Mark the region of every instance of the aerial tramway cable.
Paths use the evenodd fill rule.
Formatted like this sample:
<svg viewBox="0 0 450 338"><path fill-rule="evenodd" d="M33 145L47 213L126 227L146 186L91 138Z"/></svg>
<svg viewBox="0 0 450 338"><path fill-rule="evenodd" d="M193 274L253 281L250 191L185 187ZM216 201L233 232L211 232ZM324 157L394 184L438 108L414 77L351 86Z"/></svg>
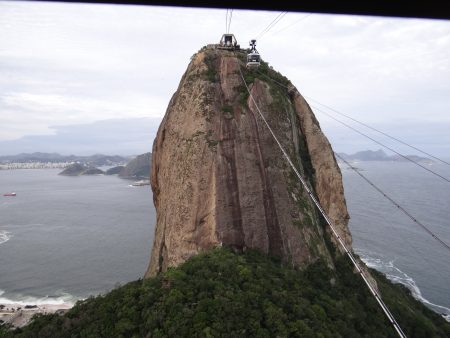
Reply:
<svg viewBox="0 0 450 338"><path fill-rule="evenodd" d="M391 147L388 146L366 134L340 120L316 106L310 106L314 107L317 111L326 115L334 120L350 129L359 134L371 140L381 146L395 153L404 159L418 166L434 175L447 182L450 183L450 180L444 176L430 169L408 157L402 154ZM273 79L267 75L257 70L257 72L281 86L289 90L289 87Z"/></svg>
<svg viewBox="0 0 450 338"><path fill-rule="evenodd" d="M359 175L386 198L396 207L404 213L430 235L442 245L445 249L450 250L450 245L443 241L426 226L420 222L414 217L405 209L397 203L379 188L369 180L365 176L359 172L346 161L337 154L335 155L341 159L352 169L356 171L358 175ZM276 83L280 86L289 89L289 87L268 76L262 72L258 71L258 73L266 77ZM442 162L446 163L446 162L413 146L409 145L410 147L439 160ZM338 112L332 108L325 105L315 100L310 97L307 97L311 100L316 102L329 109ZM386 133L380 131L379 132L395 140L397 138L392 137ZM348 116L352 120L366 126L365 124L354 119ZM374 129L376 132L377 130L367 125L368 128ZM408 145L402 141L398 140L401 143ZM437 269L435 270L442 276ZM315 109L321 110L314 106ZM428 263L432 266L434 264ZM420 257L425 258L421 255ZM347 117L344 113L343 115Z"/></svg>
<svg viewBox="0 0 450 338"><path fill-rule="evenodd" d="M226 26L225 33L228 33L228 14L229 10L227 8L226 13Z"/></svg>
<svg viewBox="0 0 450 338"><path fill-rule="evenodd" d="M230 33L231 23L233 11L233 9L229 10L227 8L227 17L226 32L227 34ZM228 14L229 12L229 16Z"/></svg>
<svg viewBox="0 0 450 338"><path fill-rule="evenodd" d="M304 97L334 112L352 120L364 126L381 134L413 149L420 152L425 155L429 156L445 164L450 165L450 163L440 158L429 153L414 146L395 137L389 134L371 126L354 118L335 109L322 103L315 99L311 97L304 95ZM279 82L265 74L259 71L258 73L269 79L274 82L283 87L289 90L288 86L287 86Z"/></svg>
<svg viewBox="0 0 450 338"><path fill-rule="evenodd" d="M382 309L388 319L400 337L406 338L406 336L392 314L387 306L382 299L378 292L370 283L364 272L350 250L349 250L336 230L331 220L327 215L301 175L298 171L286 152L262 113L248 86L243 75L240 65L238 66L241 78L251 99L264 123L280 149L289 164L302 184L304 188L322 215L329 226L333 234L355 267L372 294Z"/></svg>
<svg viewBox="0 0 450 338"><path fill-rule="evenodd" d="M264 34L265 35L268 32L287 14L287 12L281 12L268 26L259 33L256 37L257 41L258 39L260 40Z"/></svg>
<svg viewBox="0 0 450 338"><path fill-rule="evenodd" d="M299 19L285 27L284 27L281 29L275 32L275 34L277 34L293 26L299 22L302 21L312 15L312 13L309 13L303 16Z"/></svg>
<svg viewBox="0 0 450 338"><path fill-rule="evenodd" d="M339 111L316 100L310 97L306 96L305 97L330 110L355 122L363 126L379 133L391 139L409 147L423 154L433 158L447 165L450 165L450 163L440 158L420 149L389 134L371 126L352 117Z"/></svg>
<svg viewBox="0 0 450 338"><path fill-rule="evenodd" d="M449 179L432 170L428 168L416 161L415 161L407 156L404 155L392 148L386 145L366 134L360 131L335 117L319 108L311 105L313 107L318 111L321 113L326 115L337 122L343 125L357 133L369 139L387 149L395 153L406 160L413 163L418 166L438 177L447 182L450 183Z"/></svg>
<svg viewBox="0 0 450 338"><path fill-rule="evenodd" d="M365 176L357 170L347 161L342 157L339 154L335 153L336 156L346 164L362 178L370 185L387 199L395 206L406 215L414 222L420 226L430 235L436 240L445 248L450 251L450 247L447 243L442 240L433 232L426 226L419 221L413 216L404 208L401 206L394 200Z"/></svg>

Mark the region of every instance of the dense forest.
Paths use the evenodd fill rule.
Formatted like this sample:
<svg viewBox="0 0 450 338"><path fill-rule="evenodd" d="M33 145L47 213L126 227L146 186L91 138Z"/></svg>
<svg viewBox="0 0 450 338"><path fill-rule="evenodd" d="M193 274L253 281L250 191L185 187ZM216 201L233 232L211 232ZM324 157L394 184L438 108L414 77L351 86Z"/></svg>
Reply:
<svg viewBox="0 0 450 338"><path fill-rule="evenodd" d="M322 337L397 337L395 332L357 274L353 273L352 267L345 257L336 258L335 269L331 269L323 262L319 261L303 270L292 269L273 257L269 257L253 250L238 254L227 248L218 248L190 259L182 265L154 278L135 281L117 288L106 294L80 301L65 315L39 315L25 328L9 331L5 328L0 329L0 335L7 337ZM406 288L390 283L384 276L372 270L385 300L406 334L410 337L450 337L450 323L414 299Z"/></svg>

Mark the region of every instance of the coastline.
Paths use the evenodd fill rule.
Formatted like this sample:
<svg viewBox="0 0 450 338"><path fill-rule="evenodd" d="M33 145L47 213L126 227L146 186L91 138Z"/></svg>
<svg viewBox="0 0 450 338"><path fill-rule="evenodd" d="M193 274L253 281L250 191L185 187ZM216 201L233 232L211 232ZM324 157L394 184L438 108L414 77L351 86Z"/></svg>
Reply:
<svg viewBox="0 0 450 338"><path fill-rule="evenodd" d="M36 314L51 314L55 313L59 314L63 314L73 307L75 305L72 303L65 303L57 304L53 303L43 304L35 305L37 304L30 304L24 305L20 303L0 303L0 320L5 324L10 324L15 328L22 327L26 325L31 321L32 317Z"/></svg>

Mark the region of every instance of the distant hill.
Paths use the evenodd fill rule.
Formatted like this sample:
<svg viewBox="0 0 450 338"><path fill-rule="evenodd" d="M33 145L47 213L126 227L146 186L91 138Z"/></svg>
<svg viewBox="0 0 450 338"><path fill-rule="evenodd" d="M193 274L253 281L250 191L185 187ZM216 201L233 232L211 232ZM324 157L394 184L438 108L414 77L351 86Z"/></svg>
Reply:
<svg viewBox="0 0 450 338"><path fill-rule="evenodd" d="M148 179L150 175L151 163L151 153L149 152L138 156L127 164L120 172L118 177L133 179Z"/></svg>
<svg viewBox="0 0 450 338"><path fill-rule="evenodd" d="M358 160L361 161L391 161L406 162L406 159L398 155L394 155L390 156L385 153L382 149L378 149L380 150L374 151L370 150L360 151L350 155L345 153L337 153L337 155L348 161ZM416 162L421 162L434 163L431 159L414 155L406 155L406 157Z"/></svg>
<svg viewBox="0 0 450 338"><path fill-rule="evenodd" d="M105 173L101 170L97 168L88 166L80 163L75 163L70 165L58 175L69 176L92 175L104 174Z"/></svg>
<svg viewBox="0 0 450 338"><path fill-rule="evenodd" d="M89 168L82 172L81 175L99 175L104 174L104 171L101 170L97 168L93 167L89 167Z"/></svg>
<svg viewBox="0 0 450 338"><path fill-rule="evenodd" d="M116 166L111 168L107 170L106 170L105 174L108 175L113 175L120 174L120 172L126 167L124 166Z"/></svg>
<svg viewBox="0 0 450 338"><path fill-rule="evenodd" d="M77 162L85 164L91 166L111 166L123 164L127 163L130 159L130 157L127 157L115 155L109 155L97 154L89 156L66 155L62 155L58 153L48 153L37 152L33 153L23 153L15 155L0 156L0 163L9 163L14 162L19 163L42 162Z"/></svg>

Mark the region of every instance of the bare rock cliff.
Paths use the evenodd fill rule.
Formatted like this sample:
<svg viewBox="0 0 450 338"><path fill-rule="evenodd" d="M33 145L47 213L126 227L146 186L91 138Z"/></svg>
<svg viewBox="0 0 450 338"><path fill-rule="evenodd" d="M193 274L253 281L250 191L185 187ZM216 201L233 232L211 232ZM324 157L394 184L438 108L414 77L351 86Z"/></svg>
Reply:
<svg viewBox="0 0 450 338"><path fill-rule="evenodd" d="M238 249L257 248L269 254L277 255L296 266L307 264L321 258L331 261L329 248L325 242L323 221L261 119L256 106L246 90L239 70L240 66L254 99L297 168L307 180L348 245L351 245L351 237L347 227L348 215L343 190L341 174L330 145L306 101L286 78L263 63L257 71L245 69L245 53L202 48L192 59L169 105L153 145L151 178L157 221L151 258L146 277L151 276L183 262L195 254L216 246L226 245Z"/></svg>

